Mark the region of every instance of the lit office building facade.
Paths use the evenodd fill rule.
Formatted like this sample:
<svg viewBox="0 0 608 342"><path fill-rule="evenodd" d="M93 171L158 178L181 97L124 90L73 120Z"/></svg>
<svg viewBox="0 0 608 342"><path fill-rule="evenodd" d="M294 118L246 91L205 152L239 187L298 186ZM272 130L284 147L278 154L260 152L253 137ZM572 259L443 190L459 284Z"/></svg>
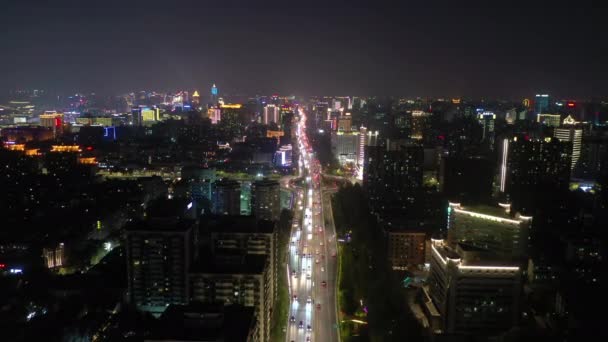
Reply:
<svg viewBox="0 0 608 342"><path fill-rule="evenodd" d="M349 163L356 163L358 158L358 152L360 141L359 132L355 131L350 131L346 132L340 131L332 132L331 137L331 149L334 156L340 163L342 165Z"/></svg>
<svg viewBox="0 0 608 342"><path fill-rule="evenodd" d="M545 125L551 127L559 127L561 124L561 115L559 114L537 114L537 122Z"/></svg>

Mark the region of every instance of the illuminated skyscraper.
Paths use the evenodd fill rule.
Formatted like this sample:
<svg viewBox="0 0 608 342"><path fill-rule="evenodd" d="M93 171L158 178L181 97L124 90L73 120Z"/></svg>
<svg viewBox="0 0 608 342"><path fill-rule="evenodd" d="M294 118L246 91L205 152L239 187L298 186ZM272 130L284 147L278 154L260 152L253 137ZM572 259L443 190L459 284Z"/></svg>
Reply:
<svg viewBox="0 0 608 342"><path fill-rule="evenodd" d="M345 114L347 115L341 116L337 119L337 131L348 132L350 132L352 128L352 118L349 112Z"/></svg>
<svg viewBox="0 0 608 342"><path fill-rule="evenodd" d="M427 135L430 128L430 122L432 114L420 110L416 110L411 112L410 117L411 115L410 121L411 119L410 130L410 137L413 139L422 140L426 133Z"/></svg>
<svg viewBox="0 0 608 342"><path fill-rule="evenodd" d="M485 111L478 114L478 120L482 127L482 139L490 144L492 148L494 144L494 129L496 116L493 112Z"/></svg>
<svg viewBox="0 0 608 342"><path fill-rule="evenodd" d="M545 94L537 94L535 97L534 107L535 111L535 114L540 114L544 113L548 110L549 106L549 95Z"/></svg>
<svg viewBox="0 0 608 342"><path fill-rule="evenodd" d="M343 131L331 132L331 149L334 156L340 163L342 165L349 163L355 163L357 162L360 137L358 131L351 131L345 132Z"/></svg>
<svg viewBox="0 0 608 342"><path fill-rule="evenodd" d="M569 142L562 142L557 139L547 138L543 139L533 138L526 135L519 135L503 140L501 148L500 181L500 191L517 207L530 209L530 205L536 195L546 191L567 190L570 178L571 154L572 149Z"/></svg>
<svg viewBox="0 0 608 342"><path fill-rule="evenodd" d="M63 119L64 115L62 113L58 113L54 111L47 111L39 116L40 120L40 125L44 127L54 128L56 127L60 127L63 123Z"/></svg>
<svg viewBox="0 0 608 342"><path fill-rule="evenodd" d="M147 108L141 108L141 114L142 122L141 120L142 125L146 126L147 125L151 125L159 121L160 121L160 109L155 107L151 108L145 107Z"/></svg>
<svg viewBox="0 0 608 342"><path fill-rule="evenodd" d="M580 158L582 142L583 130L579 128L568 127L566 128L556 128L554 131L554 137L564 142L571 142L571 154L572 158L571 163L571 170L574 170Z"/></svg>
<svg viewBox="0 0 608 342"><path fill-rule="evenodd" d="M532 218L511 213L509 204L502 204L501 207L481 206L465 207L458 203L450 203L448 207L447 236L447 241L449 245L455 248L458 243L465 243L472 246L489 250L504 260L510 260L517 263L527 259L527 248L530 224Z"/></svg>
<svg viewBox="0 0 608 342"><path fill-rule="evenodd" d="M128 297L131 304L135 305L138 309L158 314L163 312L169 304L187 304L189 300L189 290L187 280L187 275L192 258L196 252L193 248L195 222L184 217L194 213L193 205L184 201L161 202L155 207L149 208L146 220L132 223L127 226L125 246L126 252L128 280Z"/></svg>
<svg viewBox="0 0 608 342"><path fill-rule="evenodd" d="M58 245L43 249L43 256L47 265L47 268L51 269L59 267L65 266L66 262L65 255L65 247L64 243L59 243Z"/></svg>
<svg viewBox="0 0 608 342"><path fill-rule="evenodd" d="M210 120L211 120L212 124L216 124L220 122L221 120L221 109L216 107L210 107L207 111L207 115Z"/></svg>
<svg viewBox="0 0 608 342"><path fill-rule="evenodd" d="M218 104L219 96L219 91L216 85L214 84L213 83L211 90L211 104L215 106L216 105Z"/></svg>
<svg viewBox="0 0 608 342"><path fill-rule="evenodd" d="M365 146L367 139L367 128L362 125L359 129L357 160L357 179L362 180L364 171L365 153Z"/></svg>
<svg viewBox="0 0 608 342"><path fill-rule="evenodd" d="M269 104L264 107L262 121L262 123L267 125L273 122L278 125L281 123L280 120L280 108L277 106L273 104Z"/></svg>
<svg viewBox="0 0 608 342"><path fill-rule="evenodd" d="M196 89L192 95L192 104L196 106L200 105L200 95Z"/></svg>
<svg viewBox="0 0 608 342"><path fill-rule="evenodd" d="M505 332L517 325L520 312L521 270L519 266L502 260L496 256L490 251L464 244L459 244L455 247L448 246L444 240L431 240L431 257L430 274L427 281L430 287L422 289L425 300L426 312L439 319L438 325L432 327L435 334L460 334L464 335L473 334L477 336L491 336Z"/></svg>

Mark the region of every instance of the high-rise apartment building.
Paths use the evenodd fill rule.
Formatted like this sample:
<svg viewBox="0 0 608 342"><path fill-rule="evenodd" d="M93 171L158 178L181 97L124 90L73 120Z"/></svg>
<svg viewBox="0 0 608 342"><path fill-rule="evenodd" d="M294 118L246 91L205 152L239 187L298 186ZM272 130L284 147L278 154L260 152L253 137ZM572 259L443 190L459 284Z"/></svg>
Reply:
<svg viewBox="0 0 608 342"><path fill-rule="evenodd" d="M372 211L381 218L403 216L408 210L412 210L418 203L419 193L423 183L423 166L424 152L422 146L402 141L387 141L386 146L365 146L365 156L363 184L369 194Z"/></svg>
<svg viewBox="0 0 608 342"><path fill-rule="evenodd" d="M205 303L220 303L226 305L232 305L237 304L254 309L254 314L257 319L258 329L257 341L270 341L270 325L272 314L273 300L272 274L266 255L234 255L218 257L213 260L204 260L200 263L195 265L189 275L189 285L191 289L190 300Z"/></svg>
<svg viewBox="0 0 608 342"><path fill-rule="evenodd" d="M264 255L268 257L266 260L271 273L272 283L272 290L273 296L276 296L277 279L279 270L278 267L278 237L276 229L276 223L272 221L260 220L250 216L219 216L217 217L209 217L203 224L204 229L211 253L215 255L230 253L234 253Z"/></svg>
<svg viewBox="0 0 608 342"><path fill-rule="evenodd" d="M280 115L280 108L277 106L273 104L269 104L264 107L262 121L262 123L267 125L271 123L276 123L274 124L280 125L281 124Z"/></svg>
<svg viewBox="0 0 608 342"><path fill-rule="evenodd" d="M66 258L65 247L64 243L60 243L51 247L43 248L43 255L47 268L51 269L61 267L66 265Z"/></svg>
<svg viewBox="0 0 608 342"><path fill-rule="evenodd" d="M501 148L499 173L500 185L500 191L516 207L530 209L531 201L533 201L535 192L551 190L564 190L568 188L570 178L571 156L571 142L563 142L549 137L544 139L534 138L524 135L517 135L511 138L504 138Z"/></svg>
<svg viewBox="0 0 608 342"><path fill-rule="evenodd" d="M495 127L495 122L496 116L493 112L485 111L478 114L478 120L482 128L482 140L488 143L493 148L495 133L494 134Z"/></svg>
<svg viewBox="0 0 608 342"><path fill-rule="evenodd" d="M408 113L410 117L410 138L418 140L422 140L426 134L427 134L431 124L430 122L432 114L430 113L418 110Z"/></svg>
<svg viewBox="0 0 608 342"><path fill-rule="evenodd" d="M563 142L571 142L571 151L570 153L572 157L571 162L571 170L573 171L577 165L580 157L581 151L583 132L582 128L567 127L562 128L555 128L554 133L554 137L558 139Z"/></svg>
<svg viewBox="0 0 608 342"><path fill-rule="evenodd" d="M192 103L195 107L196 106L200 105L200 95L196 89L192 95Z"/></svg>
<svg viewBox="0 0 608 342"><path fill-rule="evenodd" d="M220 108L216 107L211 107L207 109L207 117L210 119L212 124L217 124L221 121L222 115L222 111Z"/></svg>
<svg viewBox="0 0 608 342"><path fill-rule="evenodd" d="M251 212L256 218L265 220L278 221L280 216L280 184L276 181L264 179L253 182L251 190L252 191Z"/></svg>
<svg viewBox="0 0 608 342"><path fill-rule="evenodd" d="M351 113L346 113L346 115L340 116L337 120L337 131L342 132L350 132L352 129L352 118L350 114Z"/></svg>
<svg viewBox="0 0 608 342"><path fill-rule="evenodd" d="M423 265L425 262L426 238L426 233L418 230L403 229L399 227L391 227L387 229L388 251L389 262L394 270L405 270L411 267L415 267Z"/></svg>
<svg viewBox="0 0 608 342"><path fill-rule="evenodd" d="M187 279L187 275L192 258L195 226L194 221L182 220L171 217L151 218L129 225L126 230L126 244L128 283L128 300L140 310L158 314L162 313L169 304L187 304L189 299L189 289Z"/></svg>
<svg viewBox="0 0 608 342"><path fill-rule="evenodd" d="M223 215L240 215L241 211L241 184L235 180L223 179L215 182L213 187L212 202L213 208L212 210L214 214Z"/></svg>

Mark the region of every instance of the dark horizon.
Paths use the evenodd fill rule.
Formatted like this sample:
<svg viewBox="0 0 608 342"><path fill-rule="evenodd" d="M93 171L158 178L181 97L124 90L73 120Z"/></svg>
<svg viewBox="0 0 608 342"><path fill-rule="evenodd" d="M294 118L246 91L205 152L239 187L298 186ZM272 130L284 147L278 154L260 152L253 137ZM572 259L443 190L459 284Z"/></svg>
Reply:
<svg viewBox="0 0 608 342"><path fill-rule="evenodd" d="M557 5L541 7L533 6L509 8L505 6L410 5L401 7L347 7L350 3L293 8L251 4L237 1L223 7L204 6L191 1L172 3L154 0L137 5L111 1L93 5L62 0L46 4L11 3L0 14L0 34L6 53L0 55L0 89L45 89L59 93L90 92L117 94L135 90L198 89L203 95L213 82L225 93L318 95L322 94L418 96L422 97L523 98L539 93L548 93L557 98L588 98L606 95L608 88L603 80L608 76L608 66L602 61L606 48L601 44L607 28L598 24L603 11L585 3L571 9Z"/></svg>

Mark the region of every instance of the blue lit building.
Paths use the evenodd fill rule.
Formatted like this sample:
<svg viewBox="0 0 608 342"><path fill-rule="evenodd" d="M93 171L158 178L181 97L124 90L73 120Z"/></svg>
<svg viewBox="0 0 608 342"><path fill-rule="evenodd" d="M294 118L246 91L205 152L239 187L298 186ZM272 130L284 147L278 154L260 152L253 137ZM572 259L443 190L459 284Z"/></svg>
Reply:
<svg viewBox="0 0 608 342"><path fill-rule="evenodd" d="M219 91L216 85L214 83L211 89L211 104L213 105L217 105L219 97Z"/></svg>
<svg viewBox="0 0 608 342"><path fill-rule="evenodd" d="M535 110L535 114L540 114L544 113L548 110L549 104L549 95L545 94L537 94L535 97L535 101L534 106Z"/></svg>

